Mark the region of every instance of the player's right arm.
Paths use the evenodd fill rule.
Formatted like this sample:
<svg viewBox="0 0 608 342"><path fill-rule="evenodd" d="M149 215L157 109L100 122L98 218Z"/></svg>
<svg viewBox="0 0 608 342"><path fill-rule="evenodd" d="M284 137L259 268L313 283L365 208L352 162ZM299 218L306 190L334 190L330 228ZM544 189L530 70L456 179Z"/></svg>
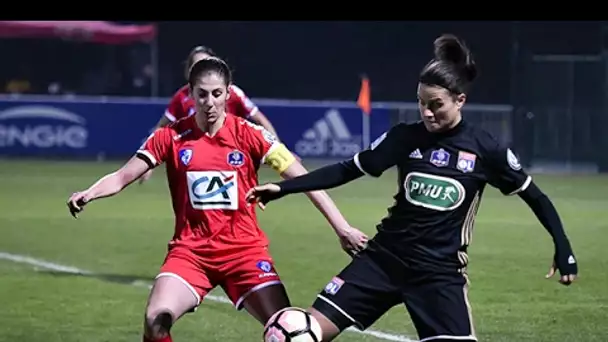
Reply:
<svg viewBox="0 0 608 342"><path fill-rule="evenodd" d="M371 144L370 148L356 154L352 159L329 165L300 176L273 184L266 184L258 186L250 190L249 197L250 201L258 201L263 204L289 194L329 189L340 186L366 175L377 177L381 176L384 171L396 165L403 156L408 154L415 141L412 135L406 134L407 125L399 124L390 129Z"/></svg>
<svg viewBox="0 0 608 342"><path fill-rule="evenodd" d="M97 199L113 196L121 191L137 179L147 171L157 166L166 159L171 143L171 136L170 129L166 128L161 128L153 133L131 159L124 164L121 168L116 171L106 175L101 178L87 189L83 191L75 193L70 197L67 203L71 213L75 218L77 213L81 212L86 204Z"/></svg>

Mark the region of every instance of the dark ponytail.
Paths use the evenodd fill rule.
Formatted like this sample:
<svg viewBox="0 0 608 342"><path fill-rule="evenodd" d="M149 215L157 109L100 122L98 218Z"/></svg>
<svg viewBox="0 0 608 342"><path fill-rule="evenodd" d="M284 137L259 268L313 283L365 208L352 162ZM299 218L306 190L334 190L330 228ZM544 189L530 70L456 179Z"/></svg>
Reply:
<svg viewBox="0 0 608 342"><path fill-rule="evenodd" d="M419 82L427 85L444 87L454 94L467 93L470 86L477 77L478 71L471 52L464 42L454 35L449 34L445 34L434 40L434 53L435 57L423 68L420 74Z"/></svg>

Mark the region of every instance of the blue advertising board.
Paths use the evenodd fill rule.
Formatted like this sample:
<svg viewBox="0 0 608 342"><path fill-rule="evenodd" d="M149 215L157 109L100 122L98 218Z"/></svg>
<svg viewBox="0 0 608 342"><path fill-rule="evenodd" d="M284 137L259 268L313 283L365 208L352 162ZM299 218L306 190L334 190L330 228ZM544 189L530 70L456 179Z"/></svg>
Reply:
<svg viewBox="0 0 608 342"><path fill-rule="evenodd" d="M363 123L361 110L354 106L349 107L343 106L296 106L292 107L272 106L260 106L261 111L268 117L275 127L280 139L294 152L302 158L320 158L341 159L351 157L361 150L363 142ZM371 139L380 135L389 128L389 113L387 109L377 109L370 117Z"/></svg>
<svg viewBox="0 0 608 342"><path fill-rule="evenodd" d="M13 156L78 158L126 158L137 149L164 112L169 99L150 99L128 100L93 98L76 98L70 99L46 97L21 97L16 99L0 98L0 155ZM352 103L326 103L266 100L258 102L260 109L274 125L281 139L289 149L304 158L348 158L361 150L363 139L362 112ZM389 128L389 109L375 109L370 118L371 140Z"/></svg>

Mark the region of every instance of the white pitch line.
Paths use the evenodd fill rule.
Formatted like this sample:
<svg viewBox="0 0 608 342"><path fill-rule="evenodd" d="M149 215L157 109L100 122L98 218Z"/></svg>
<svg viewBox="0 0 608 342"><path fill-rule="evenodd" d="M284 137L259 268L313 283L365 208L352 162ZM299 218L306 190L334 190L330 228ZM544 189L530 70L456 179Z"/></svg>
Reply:
<svg viewBox="0 0 608 342"><path fill-rule="evenodd" d="M89 271L69 266L54 263L22 255L3 252L0 252L0 259L8 260L13 262L26 264L45 269L64 273L89 275L94 276L99 274ZM354 333L372 336L383 340L401 342L418 342L405 336L369 329L361 331L351 327L346 331ZM208 295L204 299L222 303L229 304L233 303L227 298L222 296ZM137 280L130 283L129 285L133 286L151 288L151 284Z"/></svg>

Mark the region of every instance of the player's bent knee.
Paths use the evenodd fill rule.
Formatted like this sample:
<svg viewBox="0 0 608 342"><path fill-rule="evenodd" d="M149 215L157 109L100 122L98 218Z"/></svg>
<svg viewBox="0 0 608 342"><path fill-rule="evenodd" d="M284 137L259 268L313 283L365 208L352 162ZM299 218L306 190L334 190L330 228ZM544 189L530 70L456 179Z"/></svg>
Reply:
<svg viewBox="0 0 608 342"><path fill-rule="evenodd" d="M147 310L145 317L145 335L153 339L160 339L166 337L169 333L174 321L174 314L166 309L158 309L156 310Z"/></svg>
<svg viewBox="0 0 608 342"><path fill-rule="evenodd" d="M200 301L198 294L182 279L177 276L172 275L170 276L163 276L157 278L150 294L146 311L146 315L155 313L170 312L174 319L177 319L194 308L196 308Z"/></svg>
<svg viewBox="0 0 608 342"><path fill-rule="evenodd" d="M322 316L322 320L326 320L331 323L332 326L336 328L339 333L354 325L360 330L364 330L365 327L359 323L350 315L338 305L329 299L319 295L310 309L315 311L317 316L318 315Z"/></svg>
<svg viewBox="0 0 608 342"><path fill-rule="evenodd" d="M315 319L318 322L322 332L322 341L325 342L331 341L335 338L341 333L341 329L333 322L322 313L313 307L312 307L307 310Z"/></svg>
<svg viewBox="0 0 608 342"><path fill-rule="evenodd" d="M170 274L162 276L156 279L149 298L145 313L144 334L151 339L161 339L167 337L174 322L185 313L197 305L198 301L195 293L194 293L180 276Z"/></svg>

